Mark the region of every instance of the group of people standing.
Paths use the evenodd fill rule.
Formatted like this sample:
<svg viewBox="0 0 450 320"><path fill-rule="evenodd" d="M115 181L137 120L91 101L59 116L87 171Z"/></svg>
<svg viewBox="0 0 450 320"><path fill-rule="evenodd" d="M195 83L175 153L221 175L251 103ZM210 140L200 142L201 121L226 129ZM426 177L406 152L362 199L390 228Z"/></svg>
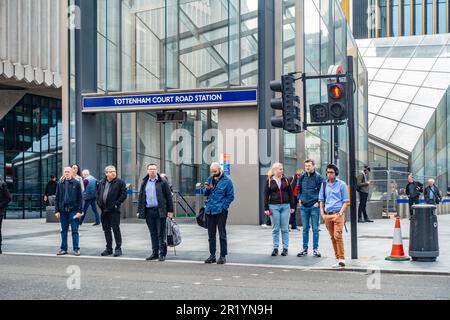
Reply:
<svg viewBox="0 0 450 320"><path fill-rule="evenodd" d="M303 229L303 250L296 256L303 257L308 255L310 227L313 231L313 256L321 257L319 250L319 232L320 218L322 218L330 235L337 261L332 267L339 268L345 267L345 261L344 246L342 234L345 221L345 213L349 200L347 186L344 182L337 178L340 170L333 164L327 165L327 176L325 180L315 169L315 162L309 158L305 163L305 172L301 174L297 173L291 180L284 175L284 169L282 163L275 163L269 171L264 190L264 196L265 214L270 217L273 228L273 247L272 256L278 256L280 244L279 238L281 231L282 239L282 247L281 256L287 256L289 245L289 222L291 215L296 213L297 202L300 206Z"/></svg>

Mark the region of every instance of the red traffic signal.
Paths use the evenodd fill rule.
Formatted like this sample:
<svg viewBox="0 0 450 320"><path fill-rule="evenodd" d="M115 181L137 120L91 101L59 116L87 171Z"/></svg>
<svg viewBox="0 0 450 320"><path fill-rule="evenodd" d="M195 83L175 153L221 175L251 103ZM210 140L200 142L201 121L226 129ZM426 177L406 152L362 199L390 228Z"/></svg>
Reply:
<svg viewBox="0 0 450 320"><path fill-rule="evenodd" d="M335 100L340 100L344 95L344 90L341 84L334 84L330 86L329 87L329 97Z"/></svg>

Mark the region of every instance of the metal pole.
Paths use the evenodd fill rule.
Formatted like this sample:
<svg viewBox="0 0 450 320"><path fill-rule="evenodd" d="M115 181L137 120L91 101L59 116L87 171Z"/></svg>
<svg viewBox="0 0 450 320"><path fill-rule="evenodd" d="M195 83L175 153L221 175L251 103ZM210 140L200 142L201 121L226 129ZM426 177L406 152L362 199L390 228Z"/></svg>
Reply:
<svg viewBox="0 0 450 320"><path fill-rule="evenodd" d="M349 151L348 149L349 159L349 172L350 194L351 194L350 201L351 236L351 255L352 259L358 259L357 244L357 231L356 190L356 153L355 130L354 105L353 65L353 57L348 55L347 60L348 71L347 69L347 90L348 114L349 116L348 121Z"/></svg>

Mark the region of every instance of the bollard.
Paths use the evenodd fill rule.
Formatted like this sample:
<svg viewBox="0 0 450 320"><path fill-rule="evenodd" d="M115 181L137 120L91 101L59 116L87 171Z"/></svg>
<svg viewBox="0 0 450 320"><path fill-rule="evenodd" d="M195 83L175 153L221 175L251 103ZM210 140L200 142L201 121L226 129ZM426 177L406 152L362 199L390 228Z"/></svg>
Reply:
<svg viewBox="0 0 450 320"><path fill-rule="evenodd" d="M401 195L397 200L397 204L398 208L397 211L400 218L403 219L409 217L409 201L407 196L403 195Z"/></svg>

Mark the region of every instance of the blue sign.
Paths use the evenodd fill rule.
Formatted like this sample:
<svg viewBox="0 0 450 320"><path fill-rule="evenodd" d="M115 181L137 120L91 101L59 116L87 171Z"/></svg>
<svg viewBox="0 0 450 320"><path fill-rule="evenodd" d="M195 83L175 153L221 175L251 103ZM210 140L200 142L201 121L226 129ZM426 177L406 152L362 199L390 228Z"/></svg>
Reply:
<svg viewBox="0 0 450 320"><path fill-rule="evenodd" d="M140 95L134 96L113 96L91 97L85 97L83 100L83 107L85 110L96 109L116 109L139 108L153 108L174 106L175 107L186 107L198 105L234 104L242 104L244 103L255 104L257 100L257 89L239 90L219 91L199 92L176 93Z"/></svg>

